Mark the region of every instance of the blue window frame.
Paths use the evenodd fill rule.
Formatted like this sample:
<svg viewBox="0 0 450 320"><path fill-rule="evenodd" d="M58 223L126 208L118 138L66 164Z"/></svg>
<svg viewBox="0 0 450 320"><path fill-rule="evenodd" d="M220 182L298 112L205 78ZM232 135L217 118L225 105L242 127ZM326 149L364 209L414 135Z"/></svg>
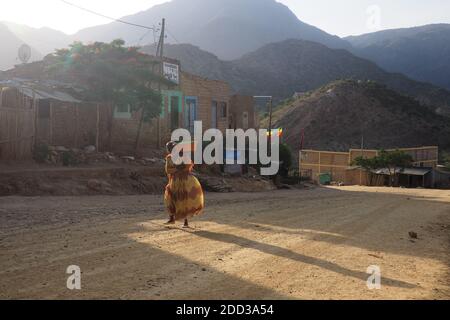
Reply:
<svg viewBox="0 0 450 320"><path fill-rule="evenodd" d="M185 124L185 128L189 130L192 133L194 133L194 123L197 119L198 98L196 97L188 96L186 97L185 98L185 112L184 116Z"/></svg>
<svg viewBox="0 0 450 320"><path fill-rule="evenodd" d="M217 128L217 123L218 123L217 119L218 103L217 101L212 101L211 110L211 128Z"/></svg>

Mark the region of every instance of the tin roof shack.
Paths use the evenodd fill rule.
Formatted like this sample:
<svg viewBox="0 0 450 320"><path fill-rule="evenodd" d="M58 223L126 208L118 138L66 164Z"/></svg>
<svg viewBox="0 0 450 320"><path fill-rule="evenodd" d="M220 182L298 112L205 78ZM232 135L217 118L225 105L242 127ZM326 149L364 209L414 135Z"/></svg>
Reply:
<svg viewBox="0 0 450 320"><path fill-rule="evenodd" d="M444 189L450 189L450 168L443 166L439 166L434 170L433 175L434 187Z"/></svg>
<svg viewBox="0 0 450 320"><path fill-rule="evenodd" d="M229 122L228 129L242 129L246 130L250 128L258 129L259 127L258 118L255 106L254 98L251 96L233 95L230 100L230 109Z"/></svg>
<svg viewBox="0 0 450 320"><path fill-rule="evenodd" d="M419 188L417 187L425 188L429 188L433 187L433 168L428 168L418 167L416 168L396 168L396 175L395 179L397 183L395 184L400 187L411 188ZM383 185L388 187L390 174L389 169L383 169L373 170L372 173L377 176L382 176Z"/></svg>
<svg viewBox="0 0 450 320"><path fill-rule="evenodd" d="M35 81L20 79L11 79L0 82L1 93L0 130L1 150L0 159L31 159L33 147L42 144L54 146L64 146L70 148L80 148L90 144L100 148L102 138L101 133L105 130L100 125L107 123L101 119L108 112L104 105L86 103L67 93L69 85L52 81Z"/></svg>

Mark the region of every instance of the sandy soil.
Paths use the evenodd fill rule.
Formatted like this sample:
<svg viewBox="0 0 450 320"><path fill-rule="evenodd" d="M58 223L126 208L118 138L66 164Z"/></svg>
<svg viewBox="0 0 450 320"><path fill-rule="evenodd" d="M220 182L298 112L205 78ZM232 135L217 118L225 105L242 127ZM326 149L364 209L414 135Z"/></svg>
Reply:
<svg viewBox="0 0 450 320"><path fill-rule="evenodd" d="M92 298L153 299L450 299L450 191L344 187L281 191L251 194L239 193L207 195L207 214L192 222L192 229L168 228L163 225L166 218L161 198L157 196L25 197L0 197L0 298L83 299ZM80 265L82 290L69 291L66 287L66 268L70 265ZM368 290L366 268L371 265L380 266L382 275L381 290ZM409 239L410 230L418 234L418 240Z"/></svg>

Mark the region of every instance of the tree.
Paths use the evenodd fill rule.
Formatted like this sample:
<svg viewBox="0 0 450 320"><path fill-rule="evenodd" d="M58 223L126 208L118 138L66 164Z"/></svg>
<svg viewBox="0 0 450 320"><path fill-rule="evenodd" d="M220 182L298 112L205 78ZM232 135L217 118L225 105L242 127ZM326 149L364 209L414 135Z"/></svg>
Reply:
<svg viewBox="0 0 450 320"><path fill-rule="evenodd" d="M154 71L158 62L150 56L139 52L137 47L124 47L124 41L119 39L108 43L97 42L87 45L80 42L75 42L67 49L58 50L50 58L52 62L47 71L57 79L67 80L83 88L85 100L100 102L107 102L114 106L130 106L132 111L141 111L141 116L134 149L137 154L143 122L148 122L159 115L161 106L161 94L153 89L155 83L159 82L168 85L172 84Z"/></svg>
<svg viewBox="0 0 450 320"><path fill-rule="evenodd" d="M287 144L283 143L281 145L280 143L280 148L279 153L281 165L280 166L280 172L281 176L286 177L288 176L290 168L292 167L292 153L290 148Z"/></svg>
<svg viewBox="0 0 450 320"><path fill-rule="evenodd" d="M355 159L353 163L364 168L369 171L373 170L382 169L388 169L390 178L389 179L389 185L393 187L396 175L404 169L411 166L413 161L412 156L400 150L390 151L381 150L376 157L371 158L359 157Z"/></svg>

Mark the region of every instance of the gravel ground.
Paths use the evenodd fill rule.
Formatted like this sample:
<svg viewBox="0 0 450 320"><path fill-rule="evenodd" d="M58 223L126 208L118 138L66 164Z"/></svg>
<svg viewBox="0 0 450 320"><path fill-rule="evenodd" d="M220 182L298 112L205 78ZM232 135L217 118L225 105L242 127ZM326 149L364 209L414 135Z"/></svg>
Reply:
<svg viewBox="0 0 450 320"><path fill-rule="evenodd" d="M161 196L6 197L0 198L0 298L81 299L450 299L450 190L414 190L383 188L343 187L276 191L257 193L206 194L207 204L205 215L193 221L190 229L164 226L166 218ZM81 267L81 290L68 290L66 269L70 264ZM381 290L369 290L366 285L367 269L371 264L381 268ZM417 232L418 239L411 238L409 232Z"/></svg>

